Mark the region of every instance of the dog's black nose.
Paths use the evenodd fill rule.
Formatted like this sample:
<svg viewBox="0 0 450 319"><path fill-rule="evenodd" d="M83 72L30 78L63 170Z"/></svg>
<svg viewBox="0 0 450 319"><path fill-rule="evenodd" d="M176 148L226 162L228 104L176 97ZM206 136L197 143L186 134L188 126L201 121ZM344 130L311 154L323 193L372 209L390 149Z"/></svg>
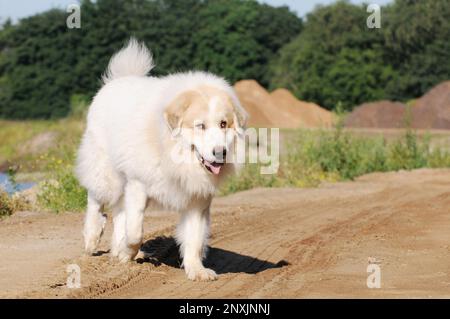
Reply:
<svg viewBox="0 0 450 319"><path fill-rule="evenodd" d="M213 148L213 154L215 158L216 158L218 162L224 162L226 157L226 152L227 154L226 148L222 146L218 146Z"/></svg>

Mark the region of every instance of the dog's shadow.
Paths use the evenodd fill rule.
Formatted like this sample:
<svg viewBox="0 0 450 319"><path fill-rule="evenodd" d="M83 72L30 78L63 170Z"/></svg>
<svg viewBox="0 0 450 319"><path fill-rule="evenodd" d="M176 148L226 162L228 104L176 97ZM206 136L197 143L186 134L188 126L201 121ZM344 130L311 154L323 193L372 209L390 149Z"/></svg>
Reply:
<svg viewBox="0 0 450 319"><path fill-rule="evenodd" d="M205 262L205 266L214 270L217 274L236 273L240 273L255 274L268 269L279 268L290 264L284 260L274 263L259 259L255 257L248 256L218 248L210 247L208 251L208 255ZM145 258L141 258L137 260L139 263L149 262L157 266L164 264L176 268L181 268L181 259L179 255L178 246L173 237L160 236L154 239L149 240L142 245L141 250L145 255Z"/></svg>

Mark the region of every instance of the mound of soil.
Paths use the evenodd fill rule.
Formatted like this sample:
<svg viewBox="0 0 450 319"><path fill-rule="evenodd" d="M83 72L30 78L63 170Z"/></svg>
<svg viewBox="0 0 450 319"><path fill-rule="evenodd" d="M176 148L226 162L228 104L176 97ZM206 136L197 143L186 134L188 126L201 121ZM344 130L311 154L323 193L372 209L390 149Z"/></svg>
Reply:
<svg viewBox="0 0 450 319"><path fill-rule="evenodd" d="M325 109L314 103L306 102L299 100L289 91L285 89L277 89L270 94L278 108L291 115L293 119L297 119L300 126L307 127L331 127L333 124L335 119L333 113Z"/></svg>
<svg viewBox="0 0 450 319"><path fill-rule="evenodd" d="M243 80L235 83L235 89L242 104L249 114L250 116L248 126L265 127L279 127L288 128L297 127L301 124L301 120L293 118L290 113L278 108L277 105L268 92L255 80Z"/></svg>
<svg viewBox="0 0 450 319"><path fill-rule="evenodd" d="M280 89L270 93L266 90L255 80L243 80L238 82L234 86L235 90L240 100L244 107L250 115L248 126L253 127L270 127L287 128L312 127L331 126L333 117L332 113L315 104L299 101L288 91L284 89Z"/></svg>
<svg viewBox="0 0 450 319"><path fill-rule="evenodd" d="M437 85L416 101L412 109L412 124L414 128L427 129L450 129L450 80Z"/></svg>
<svg viewBox="0 0 450 319"><path fill-rule="evenodd" d="M412 127L418 129L450 129L450 81L446 81L436 86L429 91L415 102L411 110ZM355 108L353 112L346 118L345 125L348 127L373 128L400 128L404 127L406 108L405 104L389 101L378 101L380 102L366 103Z"/></svg>
<svg viewBox="0 0 450 319"><path fill-rule="evenodd" d="M359 128L400 128L404 126L404 122L406 106L402 103L389 101L382 101L369 103L365 103L355 108L352 113L349 114L345 120L345 126Z"/></svg>
<svg viewBox="0 0 450 319"><path fill-rule="evenodd" d="M268 92L254 80L243 80L238 82L233 86L243 106L249 114L249 119L248 126L273 127L273 123L272 114L276 108L272 102Z"/></svg>

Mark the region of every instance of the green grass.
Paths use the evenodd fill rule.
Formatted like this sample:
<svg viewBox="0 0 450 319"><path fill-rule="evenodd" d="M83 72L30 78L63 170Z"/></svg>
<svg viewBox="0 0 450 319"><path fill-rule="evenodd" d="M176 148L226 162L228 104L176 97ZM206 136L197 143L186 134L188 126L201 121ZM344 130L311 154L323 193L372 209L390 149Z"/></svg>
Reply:
<svg viewBox="0 0 450 319"><path fill-rule="evenodd" d="M338 126L335 130L315 131L299 130L291 140L287 153L282 158L279 171L276 175L265 176L259 173L259 165L253 164L247 164L239 174L229 179L221 188L221 194L224 195L256 187L314 187L325 181L351 180L358 176L369 173L403 170L409 170L426 167L433 168L450 168L450 153L447 148L430 146L430 140L428 136L420 137L413 130L406 129L403 135L392 140L388 141L382 136L373 137L359 136L344 130Z"/></svg>
<svg viewBox="0 0 450 319"><path fill-rule="evenodd" d="M80 186L71 169L65 168L54 171L50 179L43 182L39 185L40 189L37 197L38 199L38 204L43 208L57 213L61 212L70 211L75 212L84 210L87 203L87 194L85 189Z"/></svg>
<svg viewBox="0 0 450 319"><path fill-rule="evenodd" d="M46 154L40 157L41 162L45 164L46 179L39 184L39 190L37 198L39 206L47 210L53 211L57 213L67 211L82 211L86 207L87 201L87 193L85 189L81 187L77 179L74 174L74 165L78 143L61 145L63 149L59 150L60 156L49 156Z"/></svg>
<svg viewBox="0 0 450 319"><path fill-rule="evenodd" d="M405 130L402 135L387 139L382 136L367 136L344 130L339 124L335 130L290 130L284 153L280 156L280 167L276 175L260 175L261 164L246 164L238 174L228 179L221 187L220 194L224 195L257 187L316 187L321 183L348 180L367 173L393 171L404 169L408 170L425 167L435 168L450 167L450 155L448 145L434 145L429 141L437 139L429 135L420 136L411 130ZM84 210L86 205L86 191L80 186L73 173L73 168L76 152L84 127L82 116L74 116L67 119L56 121L30 121L22 122L0 121L0 158L7 159L14 163L19 175L24 172L40 172L44 178L39 182L38 208L55 212ZM47 150L38 154L18 154L19 146L35 135L45 131L53 131L57 133L56 143ZM4 194L0 198L0 215L8 215L23 207L17 199L13 201Z"/></svg>
<svg viewBox="0 0 450 319"><path fill-rule="evenodd" d="M76 151L85 126L84 121L75 116L64 119L52 121L0 121L0 138L2 142L0 148L0 164L6 160L13 165L12 170L17 172L17 177L24 173L38 172L45 178L39 182L38 203L40 209L57 212L66 211L83 211L86 204L86 192L78 183L73 173L73 168ZM21 146L36 135L43 132L55 132L57 141L48 149L34 154L21 150Z"/></svg>
<svg viewBox="0 0 450 319"><path fill-rule="evenodd" d="M23 172L33 172L45 170L49 159L64 159L72 152L76 149L82 134L85 126L84 121L76 118L61 119L63 120L21 121L12 121L0 120L0 164L7 161L15 165L14 169ZM22 149L24 144L38 134L45 132L54 132L56 136L56 141L49 149L33 154L26 149Z"/></svg>
<svg viewBox="0 0 450 319"><path fill-rule="evenodd" d="M11 215L16 212L26 210L30 208L30 206L26 199L21 195L20 194L16 194L12 196L10 196L4 191L0 188L0 218Z"/></svg>
<svg viewBox="0 0 450 319"><path fill-rule="evenodd" d="M44 131L49 131L49 121L10 121L0 120L0 162L14 159L19 154L20 146L31 138L35 135Z"/></svg>

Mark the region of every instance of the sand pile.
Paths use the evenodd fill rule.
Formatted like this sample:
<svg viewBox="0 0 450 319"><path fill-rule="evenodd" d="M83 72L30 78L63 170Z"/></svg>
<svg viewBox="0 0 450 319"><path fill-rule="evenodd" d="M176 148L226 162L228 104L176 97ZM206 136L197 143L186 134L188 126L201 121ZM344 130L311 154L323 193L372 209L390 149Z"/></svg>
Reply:
<svg viewBox="0 0 450 319"><path fill-rule="evenodd" d="M437 85L416 101L411 108L412 127L418 129L450 129L450 80ZM403 103L388 101L378 101L380 102L365 103L355 108L352 113L348 115L344 124L348 127L381 128L401 128L405 126L406 111L406 107Z"/></svg>
<svg viewBox="0 0 450 319"><path fill-rule="evenodd" d="M345 120L345 126L349 127L366 128L399 128L404 127L404 122L406 106L402 103L389 101L382 101L369 103L365 103L357 107L349 114Z"/></svg>
<svg viewBox="0 0 450 319"><path fill-rule="evenodd" d="M270 127L274 126L275 119L284 121L286 120L286 116L282 114L275 114L276 106L274 105L269 93L254 80L243 80L238 82L233 86L243 106L249 114L249 119L248 126Z"/></svg>
<svg viewBox="0 0 450 319"><path fill-rule="evenodd" d="M270 94L278 108L289 114L294 119L298 119L300 126L307 127L330 127L334 124L334 114L314 103L306 102L298 100L291 92L285 89L277 89Z"/></svg>
<svg viewBox="0 0 450 319"><path fill-rule="evenodd" d="M234 87L242 104L250 116L248 126L265 127L293 128L304 127L324 127L331 126L333 122L333 114L317 105L312 103L303 102L298 100L288 91L280 88L272 93L268 92L254 80L243 80L236 83Z"/></svg>
<svg viewBox="0 0 450 319"><path fill-rule="evenodd" d="M450 129L450 80L439 84L430 90L415 102L412 108L412 124L414 128L425 129Z"/></svg>

